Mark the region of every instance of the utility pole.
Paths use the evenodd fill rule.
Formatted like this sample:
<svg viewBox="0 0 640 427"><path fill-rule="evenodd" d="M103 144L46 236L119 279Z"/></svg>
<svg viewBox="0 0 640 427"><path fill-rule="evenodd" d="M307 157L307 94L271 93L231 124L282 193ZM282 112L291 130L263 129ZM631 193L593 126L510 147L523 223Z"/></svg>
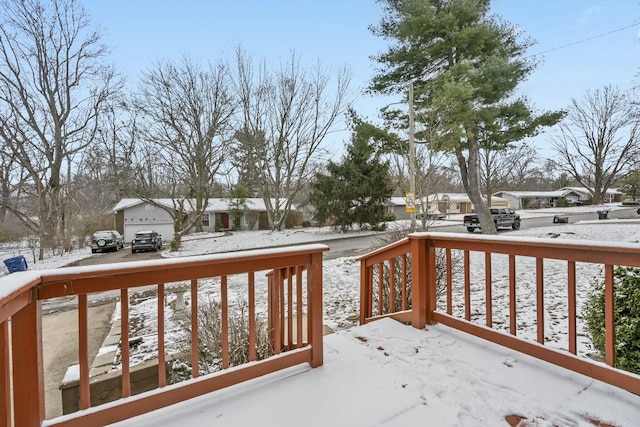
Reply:
<svg viewBox="0 0 640 427"><path fill-rule="evenodd" d="M414 196L414 208L412 212L410 212L411 224L411 230L416 231L416 210L417 206L416 197L416 162L414 125L413 84L412 82L409 83L408 94L409 116L408 118L409 130L409 192Z"/></svg>

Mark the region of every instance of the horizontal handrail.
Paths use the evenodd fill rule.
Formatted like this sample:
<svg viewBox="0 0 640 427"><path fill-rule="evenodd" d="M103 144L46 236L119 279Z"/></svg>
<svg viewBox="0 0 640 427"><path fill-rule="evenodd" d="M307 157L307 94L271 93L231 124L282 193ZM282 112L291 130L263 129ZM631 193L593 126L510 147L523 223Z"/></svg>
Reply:
<svg viewBox="0 0 640 427"><path fill-rule="evenodd" d="M17 426L59 426L106 425L303 362L315 367L322 365L322 253L328 249L324 244L306 245L181 258L13 273L0 279L0 404L3 408L0 427ZM79 402L80 411L45 421L42 322L42 301L59 297L76 297L78 310ZM103 406L94 406L90 392L88 341L88 295L101 292L116 292L121 298L121 344L122 399ZM129 291L141 287L151 287L156 294L158 309L158 389L132 396L129 344ZM191 379L174 385L168 385L165 373L166 357L164 349L164 295L171 282L186 282L191 301ZM200 281L213 279L220 293L221 327L221 370L205 376L199 374L198 289ZM249 314L249 364L233 366L230 360L229 320L230 314L228 282L232 277L245 286ZM306 340L299 334L295 342L291 338L291 327L286 346L282 346L283 332L269 330L272 353L259 361L255 351L256 337L264 326L255 320L256 307L255 292L258 287L271 297L275 292L277 305L265 305L270 321L277 325L291 325L291 318L306 319ZM253 274L264 270L292 272L268 283L266 277Z"/></svg>
<svg viewBox="0 0 640 427"><path fill-rule="evenodd" d="M614 368L615 360L613 271L616 266L640 267L640 246L626 243L594 242L484 235L462 235L451 233L426 232L411 234L396 245L390 245L359 258L361 263L361 299L360 322L364 323L390 316L402 321L410 321L414 327L421 328L428 324L438 322L572 370L612 384L636 393L640 393L640 376ZM582 264L600 266L595 270L605 285L605 325L606 339L605 364L589 360L577 354L578 318L577 288L592 281L580 281L577 266ZM568 346L562 349L552 348L547 342L545 314L550 310L545 305L545 291L547 287L545 268L550 262L565 263L566 296L563 305L567 311ZM535 313L534 340L525 339L526 332L518 322L517 296L526 287L533 289L535 296L532 307L525 308ZM495 307L509 307L500 317L500 325L494 324L497 315ZM506 257L504 271L495 265L496 256ZM396 302L402 292L402 306ZM407 274L398 272L400 265Z"/></svg>

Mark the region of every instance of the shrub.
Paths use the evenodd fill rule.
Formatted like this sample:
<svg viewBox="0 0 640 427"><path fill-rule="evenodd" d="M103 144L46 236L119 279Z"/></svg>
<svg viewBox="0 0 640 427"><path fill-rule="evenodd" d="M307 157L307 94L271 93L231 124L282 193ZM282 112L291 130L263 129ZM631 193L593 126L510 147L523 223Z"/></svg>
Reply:
<svg viewBox="0 0 640 427"><path fill-rule="evenodd" d="M202 374L206 374L222 370L222 311L220 305L217 301L209 300L203 304L199 304L198 311L199 369ZM249 362L249 327L248 310L246 301L240 301L228 310L228 332L229 360L230 366L237 366ZM182 324L187 339L182 342L181 355L173 364L173 383L188 378L191 374L190 360L191 346L190 338L191 334L191 317L186 317ZM264 321L256 317L256 359L261 360L274 355L268 329Z"/></svg>
<svg viewBox="0 0 640 427"><path fill-rule="evenodd" d="M617 267L614 272L614 326L615 348L615 367L640 375L640 268ZM587 325L587 330L594 346L602 355L606 357L605 337L604 288L604 283L595 281L594 288L583 309L583 316Z"/></svg>

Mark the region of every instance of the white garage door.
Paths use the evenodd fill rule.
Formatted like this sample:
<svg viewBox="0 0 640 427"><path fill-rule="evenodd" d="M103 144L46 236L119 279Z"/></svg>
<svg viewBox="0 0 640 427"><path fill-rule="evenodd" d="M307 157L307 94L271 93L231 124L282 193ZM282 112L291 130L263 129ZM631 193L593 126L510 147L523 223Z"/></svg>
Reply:
<svg viewBox="0 0 640 427"><path fill-rule="evenodd" d="M132 240L135 233L139 231L155 230L157 232L162 236L163 246L168 246L169 242L173 239L174 235L173 224L125 224L124 228L125 234L125 242L130 243Z"/></svg>

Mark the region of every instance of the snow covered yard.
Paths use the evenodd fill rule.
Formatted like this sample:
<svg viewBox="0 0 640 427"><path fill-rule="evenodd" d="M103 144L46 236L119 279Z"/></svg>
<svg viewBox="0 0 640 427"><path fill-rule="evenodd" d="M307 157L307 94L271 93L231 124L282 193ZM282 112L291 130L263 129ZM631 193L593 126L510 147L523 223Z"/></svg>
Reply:
<svg viewBox="0 0 640 427"><path fill-rule="evenodd" d="M348 330L358 324L360 289L360 266L354 257L347 257L323 261L323 301L325 325L335 331ZM501 233L503 235L539 238L576 239L611 243L616 242L640 243L640 221L610 220L560 225ZM545 319L546 345L560 349L568 348L568 320L566 278L567 274L566 263L558 261L546 260L544 269L545 283ZM130 314L139 329L131 331L142 336L142 342L132 353L132 364L157 357L156 350L157 312L156 299L144 294L139 298L132 290ZM517 296L518 336L536 340L536 303L535 259L524 259L518 262L517 281L518 285ZM493 319L495 329L509 331L508 297L508 256L495 254L492 259ZM172 345L184 342L187 331L180 325L181 319L174 310L177 296L170 288L185 284L166 284L167 292L165 312L168 352L177 351ZM472 322L484 323L485 310L484 303L485 286L484 269L472 270ZM594 277L599 274L599 266L578 263L577 268L577 282L578 316L585 300L591 291ZM228 277L228 288L230 305L240 306L247 300L246 275ZM220 301L220 278L199 280L198 289L199 302ZM260 317L265 318L267 298L265 272L256 273L256 306ZM595 351L584 331L584 324L578 319L578 355L587 356ZM454 287L454 314L462 317L464 312L462 285ZM203 239L192 238L184 241L184 252L189 254L202 253ZM483 263L484 254L472 252L472 262ZM184 301L190 305L189 294L184 293ZM224 247L222 237L216 249ZM231 247L238 248L238 240L231 243ZM258 239L251 239L251 244L255 245ZM273 243L273 235L269 235L269 242ZM442 309L444 301L440 298L439 303Z"/></svg>
<svg viewBox="0 0 640 427"><path fill-rule="evenodd" d="M387 319L356 328L359 305L359 263L351 257L324 261L324 321L337 332L325 338L325 365L319 368L297 367L159 411L135 418L120 424L139 426L188 421L193 425L205 426L214 418L218 425L246 425L259 416L264 425L299 425L299 416L305 416L305 425L418 425L432 419L442 426L506 425L507 417L529 427L570 426L636 426L640 415L640 397L443 326L437 325L417 330ZM610 243L640 243L640 222L612 220L518 231L500 234L538 238L576 239ZM548 345L566 347L566 263L547 262L545 268ZM529 268L521 267L518 292L518 320L525 331L522 335L535 340L535 292L534 261ZM496 256L492 261L494 294L494 324L508 326L508 314L499 302L506 297L506 276L502 271L506 266L506 257ZM588 294L596 267L578 264L578 308ZM484 294L484 271L471 278L477 293ZM473 317L479 324L484 321L482 297L476 296L474 304L479 303ZM581 335L578 344L581 356L592 351L587 337ZM292 410L276 411L284 400ZM215 283L211 283L212 297L216 298ZM240 283L236 289L241 296L244 288Z"/></svg>

